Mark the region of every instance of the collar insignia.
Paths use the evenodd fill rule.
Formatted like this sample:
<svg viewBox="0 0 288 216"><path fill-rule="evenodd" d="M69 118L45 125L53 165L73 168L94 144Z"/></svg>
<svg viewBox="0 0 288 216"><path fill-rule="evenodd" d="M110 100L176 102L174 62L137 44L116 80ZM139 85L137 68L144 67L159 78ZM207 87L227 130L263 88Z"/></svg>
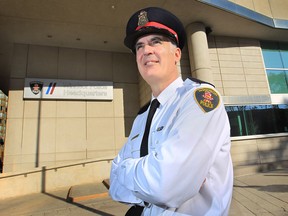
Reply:
<svg viewBox="0 0 288 216"><path fill-rule="evenodd" d="M147 23L149 22L147 15L147 12L145 11L141 11L139 15L138 16L138 26L143 26Z"/></svg>

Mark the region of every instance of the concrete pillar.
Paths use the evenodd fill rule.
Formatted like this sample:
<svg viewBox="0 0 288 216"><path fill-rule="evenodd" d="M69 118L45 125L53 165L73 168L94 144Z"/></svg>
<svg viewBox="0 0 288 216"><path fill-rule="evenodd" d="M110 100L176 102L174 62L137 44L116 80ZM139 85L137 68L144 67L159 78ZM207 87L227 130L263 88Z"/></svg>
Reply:
<svg viewBox="0 0 288 216"><path fill-rule="evenodd" d="M205 27L204 23L196 22L195 23L191 23L187 28L186 30L187 34L187 39L189 56L192 76L198 79L212 83L213 83L213 76L211 68L210 61L208 45Z"/></svg>

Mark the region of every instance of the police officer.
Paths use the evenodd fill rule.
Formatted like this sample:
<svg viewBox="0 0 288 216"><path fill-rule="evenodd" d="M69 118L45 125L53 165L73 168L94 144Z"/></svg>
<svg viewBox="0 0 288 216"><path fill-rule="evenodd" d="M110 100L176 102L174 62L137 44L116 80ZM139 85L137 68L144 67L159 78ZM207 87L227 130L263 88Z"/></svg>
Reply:
<svg viewBox="0 0 288 216"><path fill-rule="evenodd" d="M227 115L220 95L212 85L195 80L188 79L183 81L179 74L177 65L181 58L181 52L186 40L183 26L176 16L160 8L150 7L138 11L131 17L127 24L126 33L124 44L135 53L138 69L141 75L151 88L152 92L151 102L139 112L133 124L131 132L126 143L112 163L110 179L110 195L114 200L132 205L126 215L150 215L154 216L165 215L189 215L198 216L209 215L213 216L228 215L229 208L232 196L233 180L233 171L230 153L230 127ZM151 111L156 110L153 117ZM152 124L148 123L152 118Z"/></svg>

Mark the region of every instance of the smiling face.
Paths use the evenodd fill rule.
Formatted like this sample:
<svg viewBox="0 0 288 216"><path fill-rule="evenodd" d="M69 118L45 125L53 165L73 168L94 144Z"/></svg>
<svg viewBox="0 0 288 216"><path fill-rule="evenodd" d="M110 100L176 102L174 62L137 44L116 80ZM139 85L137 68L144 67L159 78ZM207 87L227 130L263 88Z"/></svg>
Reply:
<svg viewBox="0 0 288 216"><path fill-rule="evenodd" d="M135 46L136 52L136 58L139 72L145 81L151 86L154 96L157 96L153 90L155 90L159 93L163 90L172 82L179 77L179 73L177 69L177 64L180 60L181 56L181 50L170 41L167 37L160 35L149 35L142 37L137 41Z"/></svg>

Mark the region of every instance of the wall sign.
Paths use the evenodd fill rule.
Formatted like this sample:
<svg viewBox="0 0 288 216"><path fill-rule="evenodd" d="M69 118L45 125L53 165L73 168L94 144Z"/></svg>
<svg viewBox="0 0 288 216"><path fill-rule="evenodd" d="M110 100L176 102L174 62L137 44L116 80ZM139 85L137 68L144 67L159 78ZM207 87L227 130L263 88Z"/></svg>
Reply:
<svg viewBox="0 0 288 216"><path fill-rule="evenodd" d="M72 80L49 79L29 78L25 78L24 97L26 99L51 99L74 100L113 100L113 83L104 81L94 81Z"/></svg>

